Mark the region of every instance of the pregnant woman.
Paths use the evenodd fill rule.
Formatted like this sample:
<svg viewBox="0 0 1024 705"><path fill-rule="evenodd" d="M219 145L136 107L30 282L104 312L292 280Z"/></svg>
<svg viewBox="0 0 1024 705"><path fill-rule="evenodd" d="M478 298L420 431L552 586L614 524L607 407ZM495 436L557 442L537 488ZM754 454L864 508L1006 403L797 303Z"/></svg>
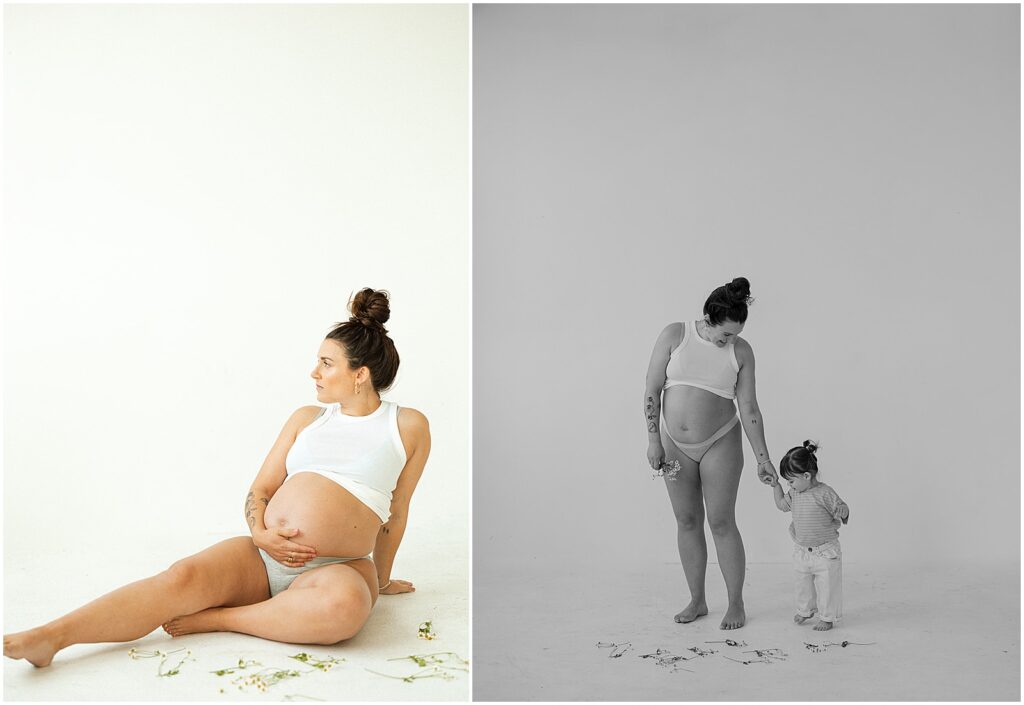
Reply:
<svg viewBox="0 0 1024 705"><path fill-rule="evenodd" d="M411 582L390 579L393 561L404 532L410 499L425 465L430 447L428 423L420 412L381 400L379 393L391 386L399 365L398 353L384 326L390 315L387 293L364 288L350 302L351 319L336 326L321 344L312 377L322 406L304 406L290 416L250 488L243 507L252 536L230 538L175 563L157 575L121 587L43 626L4 637L4 656L26 659L38 667L48 666L56 652L72 644L135 641L160 626L173 636L203 631L232 631L289 643L331 644L353 637L365 623L378 595L414 591Z"/></svg>
<svg viewBox="0 0 1024 705"><path fill-rule="evenodd" d="M729 605L720 626L727 630L744 626L745 614L742 592L745 569L745 552L735 519L735 505L743 462L740 421L757 459L759 479L769 484L776 473L768 454L761 415L755 393L754 356L750 344L739 335L747 318L750 289L748 280L741 277L714 290L704 303L703 319L670 324L661 332L652 353L646 380L645 413L649 438L648 461L657 471L666 460L679 462L679 472L664 478L677 523L678 548L692 601L674 619L684 624L708 613L705 597L707 550L704 524L706 514L727 588ZM733 400L738 400L739 416Z"/></svg>

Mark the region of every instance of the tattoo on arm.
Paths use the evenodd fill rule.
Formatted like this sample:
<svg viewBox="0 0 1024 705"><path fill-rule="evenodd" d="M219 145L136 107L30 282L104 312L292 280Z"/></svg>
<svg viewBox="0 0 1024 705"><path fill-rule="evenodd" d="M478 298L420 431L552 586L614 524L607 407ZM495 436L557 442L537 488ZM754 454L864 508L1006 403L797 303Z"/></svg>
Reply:
<svg viewBox="0 0 1024 705"><path fill-rule="evenodd" d="M648 433L655 433L658 431L657 414L654 398L652 395L648 395L645 405L645 415L647 422Z"/></svg>
<svg viewBox="0 0 1024 705"><path fill-rule="evenodd" d="M250 491L246 496L245 505L245 514L247 522L251 528L255 526L255 518L252 513L256 510L256 505L254 497L254 492Z"/></svg>
<svg viewBox="0 0 1024 705"><path fill-rule="evenodd" d="M264 503L265 508L269 505L269 501L271 501L267 498L260 498L260 501Z"/></svg>
<svg viewBox="0 0 1024 705"><path fill-rule="evenodd" d="M388 534L390 533L389 529L386 525L382 525L381 528L381 532L384 534Z"/></svg>

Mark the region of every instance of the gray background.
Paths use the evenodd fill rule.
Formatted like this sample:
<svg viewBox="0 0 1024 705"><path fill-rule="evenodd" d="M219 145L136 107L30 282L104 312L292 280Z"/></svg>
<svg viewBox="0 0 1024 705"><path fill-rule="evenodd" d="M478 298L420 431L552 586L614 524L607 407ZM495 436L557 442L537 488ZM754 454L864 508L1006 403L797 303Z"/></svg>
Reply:
<svg viewBox="0 0 1024 705"><path fill-rule="evenodd" d="M852 508L851 524L841 531L847 562L948 567L1011 561L1020 573L1019 7L1013 6L481 6L474 7L474 549L476 697L515 698L483 669L481 658L514 659L496 609L514 609L529 588L545 592L551 605L589 606L577 619L599 620L609 606L589 602L594 585L674 562L672 593L680 609L687 597L676 552L674 519L661 481L650 480L641 402L649 353L662 326L698 316L708 292L738 275L749 278L755 299L744 335L756 353L759 397L773 459L808 438L821 440L821 479L833 485ZM755 478L746 439L746 464L736 510L749 562L784 562L790 553L788 521ZM540 645L576 618L536 621L524 606L514 625ZM710 565L707 583L722 583L717 566ZM567 574L576 582L556 587L551 580Z"/></svg>

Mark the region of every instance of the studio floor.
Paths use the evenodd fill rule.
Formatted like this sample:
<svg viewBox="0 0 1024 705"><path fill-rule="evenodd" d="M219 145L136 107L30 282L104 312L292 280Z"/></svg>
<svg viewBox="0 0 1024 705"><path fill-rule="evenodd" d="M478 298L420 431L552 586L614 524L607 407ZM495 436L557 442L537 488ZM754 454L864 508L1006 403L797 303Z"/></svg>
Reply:
<svg viewBox="0 0 1024 705"><path fill-rule="evenodd" d="M50 667L38 669L23 661L4 660L4 699L20 701L63 700L219 701L246 700L466 701L469 697L469 672L450 670L451 680L432 676L407 682L400 678L426 672L407 656L451 651L468 660L468 563L465 542L430 541L428 550L402 545L394 576L412 580L417 587L416 593L381 597L364 629L355 638L334 646L289 645L231 633L196 634L172 639L160 629L138 641L124 644L76 645L58 653ZM222 536L195 536L150 546L142 559L119 559L104 567L69 549L43 559L9 539L6 544L4 583L4 631L18 631L43 623L115 587L150 574L189 551L180 551L185 542L197 549L226 537ZM252 685L231 681L263 669L301 671L301 675L279 681L262 692ZM181 664L177 676L158 677L161 657L132 660L128 654L131 647L150 652L159 650L169 654L162 670L172 669L190 649L192 658ZM326 672L288 657L304 652L325 660L328 656L345 660ZM219 676L211 672L238 665L239 659L261 663L236 673ZM429 619L438 638L430 641L418 638L418 626ZM443 656L451 666L460 665L451 656Z"/></svg>
<svg viewBox="0 0 1024 705"><path fill-rule="evenodd" d="M609 564L602 575L585 570L535 571L536 580L525 581L526 572L484 576L478 566L474 584L474 700L721 701L1020 701L1020 565L1015 563L1003 566L901 566L848 563L844 567L845 619L833 631L821 632L794 624L790 564L748 564L745 594L748 622L742 630L719 630L725 604L724 585L717 565L708 565L708 616L687 625L675 624L672 617L689 601L679 564L664 563L629 569ZM736 663L757 658L754 650L779 649L787 658L769 663ZM656 657L641 658L660 649L689 659L659 666ZM810 651L806 645L845 642L870 644L826 647L824 651ZM709 643L730 638L747 646ZM620 645L619 650L597 647L597 642ZM698 657L691 647L717 653Z"/></svg>

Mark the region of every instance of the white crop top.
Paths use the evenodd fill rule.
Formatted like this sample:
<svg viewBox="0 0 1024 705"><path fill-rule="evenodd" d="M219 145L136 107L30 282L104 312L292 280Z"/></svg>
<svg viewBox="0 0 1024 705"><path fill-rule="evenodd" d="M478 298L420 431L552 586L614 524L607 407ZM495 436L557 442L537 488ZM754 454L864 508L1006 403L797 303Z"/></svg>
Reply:
<svg viewBox="0 0 1024 705"><path fill-rule="evenodd" d="M735 399L739 367L735 354L735 343L729 343L720 348L715 344L705 340L696 333L695 323L683 323L683 338L679 345L672 351L666 369L666 381L663 389L678 385L686 385L703 389L728 399Z"/></svg>
<svg viewBox="0 0 1024 705"><path fill-rule="evenodd" d="M327 407L322 415L301 431L286 456L287 479L300 472L314 472L335 481L378 515L383 523L389 519L393 491L406 461L406 455L398 428L398 404L383 400L375 411L365 416L348 416L340 412L340 404L334 403Z"/></svg>

